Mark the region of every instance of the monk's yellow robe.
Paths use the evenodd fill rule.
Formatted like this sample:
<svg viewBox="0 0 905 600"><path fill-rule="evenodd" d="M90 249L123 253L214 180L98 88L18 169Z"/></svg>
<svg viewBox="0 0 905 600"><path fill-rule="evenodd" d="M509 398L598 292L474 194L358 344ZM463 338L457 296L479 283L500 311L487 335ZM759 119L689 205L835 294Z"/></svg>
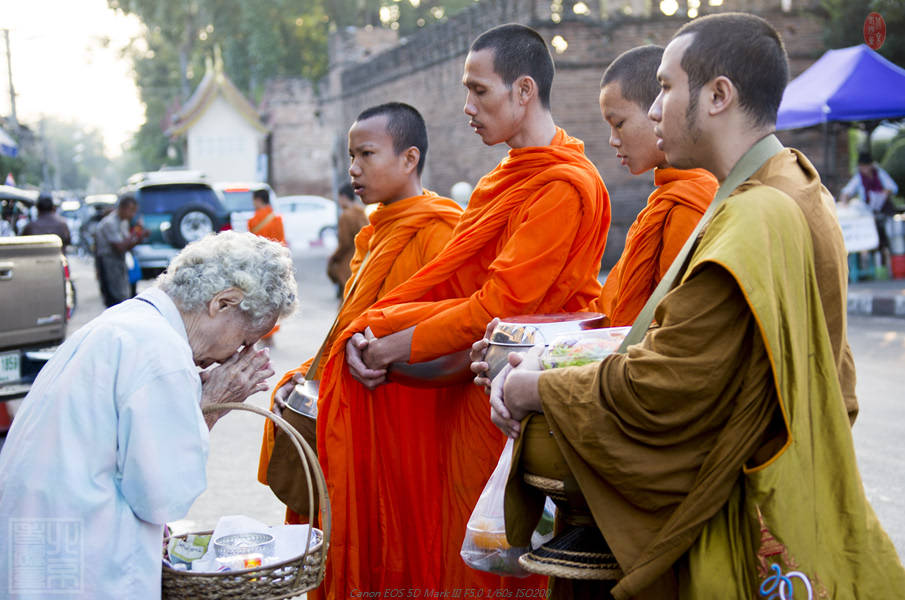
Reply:
<svg viewBox="0 0 905 600"><path fill-rule="evenodd" d="M846 331L847 312L848 267L847 254L835 210L835 199L821 182L817 171L809 160L798 150L786 148L768 161L736 191L741 191L757 185L766 185L784 192L796 202L804 215L810 230L813 248L814 261L818 276L818 285L825 323L829 336L844 401L851 424L855 422L858 411L858 403L855 391L856 378L854 362Z"/></svg>
<svg viewBox="0 0 905 600"><path fill-rule="evenodd" d="M379 338L415 325L410 361L420 362L469 348L495 316L585 310L601 293L597 277L611 216L608 195L597 170L584 154L584 144L559 129L548 146L512 149L504 160L478 183L451 241L432 262L391 292L347 328L334 345L321 382L318 418L318 450L335 516L324 590L328 598L347 598L354 592L381 592L387 588L414 587L434 593L491 593L498 597L543 593L546 578L511 579L470 569L459 556L467 520L500 455L505 439L490 421L486 394L470 382L431 389L389 384L370 392L349 376L345 360L345 339L369 326Z"/></svg>
<svg viewBox="0 0 905 600"><path fill-rule="evenodd" d="M803 578L807 578L816 598L853 599L898 597L905 588L905 571L866 499L856 465L850 426L820 286L819 248L811 240L820 236L797 199L751 178L719 209L702 235L680 283L659 304L654 317L659 324L624 355L612 355L597 365L545 372L538 381L544 412L558 445L625 575L612 592L616 599L755 598L761 585L772 585L777 569L785 576L794 572L795 597L804 596ZM796 154L785 150L769 162L787 162Z"/></svg>
<svg viewBox="0 0 905 600"><path fill-rule="evenodd" d="M630 326L633 322L692 232L715 195L718 187L717 179L705 169L693 169L657 168L654 173L656 189L650 194L646 205L629 228L623 253L610 271L604 284L596 309L609 317L610 326Z"/></svg>

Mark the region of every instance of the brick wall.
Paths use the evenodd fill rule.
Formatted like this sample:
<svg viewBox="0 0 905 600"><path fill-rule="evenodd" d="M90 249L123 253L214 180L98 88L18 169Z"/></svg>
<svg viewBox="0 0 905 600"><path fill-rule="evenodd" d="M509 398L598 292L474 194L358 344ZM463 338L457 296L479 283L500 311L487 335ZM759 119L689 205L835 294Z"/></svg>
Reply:
<svg viewBox="0 0 905 600"><path fill-rule="evenodd" d="M325 118L313 86L309 81L299 78L275 80L269 83L259 110L271 130L270 147L270 181L278 195L309 194L332 195L331 182L325 175L330 172L332 159L331 155L335 134L335 126Z"/></svg>
<svg viewBox="0 0 905 600"><path fill-rule="evenodd" d="M608 143L609 128L602 122L598 106L599 80L606 66L621 52L641 44L666 44L685 18L662 16L653 0L612 1L586 0L588 15L574 15L573 0L563 0L558 24L552 21L549 0L483 0L454 17L400 40L385 29L347 29L331 37L330 72L318 89L297 80L273 83L273 94L284 100L272 101L268 92L269 123L273 130L273 184L280 194L290 190L332 190L336 180L347 179L346 131L357 114L365 108L386 101L404 101L418 108L427 122L430 146L424 176L425 186L448 196L452 185L461 180L473 184L506 154L505 146L487 148L471 130L462 111L465 95L461 80L467 49L475 37L490 27L509 21L534 26L549 43L558 34L569 44L565 52L553 54L557 70L551 97L555 122L585 142L587 155L598 167L610 193L613 218L604 267L611 266L621 252L626 232L653 187L652 173L633 178L619 165ZM782 34L789 54L793 78L823 53L821 12L798 1L795 12L782 12L780 0L726 0L720 8L701 1L701 13L744 9L765 16ZM784 143L801 148L822 171L826 160L822 132L812 128L803 132L783 132L780 137ZM845 172L845 140L841 133L837 147L837 163Z"/></svg>

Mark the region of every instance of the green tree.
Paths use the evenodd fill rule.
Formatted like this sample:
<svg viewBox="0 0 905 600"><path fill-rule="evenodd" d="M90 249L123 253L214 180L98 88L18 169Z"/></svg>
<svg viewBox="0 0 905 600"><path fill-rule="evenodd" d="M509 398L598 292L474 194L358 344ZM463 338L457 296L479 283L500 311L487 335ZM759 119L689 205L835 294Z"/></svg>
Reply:
<svg viewBox="0 0 905 600"><path fill-rule="evenodd" d="M132 149L144 169L156 169L163 165L183 163L182 145L171 143L163 133L173 112L186 101L203 76L206 59L220 49L226 74L253 103L259 101L268 82L275 77L304 77L316 83L327 73L327 38L330 31L339 27L368 25L389 27L404 35L434 22L442 21L478 0L107 0L111 8L137 16L147 26L143 38L134 42L130 51L140 95L146 107L146 120L133 139Z"/></svg>

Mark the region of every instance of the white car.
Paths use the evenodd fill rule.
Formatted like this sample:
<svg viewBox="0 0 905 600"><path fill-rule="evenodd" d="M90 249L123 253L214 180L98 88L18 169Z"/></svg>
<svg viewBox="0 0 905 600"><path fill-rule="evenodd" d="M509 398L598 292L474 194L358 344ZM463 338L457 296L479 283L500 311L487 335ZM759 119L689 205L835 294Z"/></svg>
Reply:
<svg viewBox="0 0 905 600"><path fill-rule="evenodd" d="M330 250L337 246L337 206L335 202L324 197L311 195L279 196L274 209L283 219L285 234L290 247L296 250L301 250L313 247L325 247Z"/></svg>

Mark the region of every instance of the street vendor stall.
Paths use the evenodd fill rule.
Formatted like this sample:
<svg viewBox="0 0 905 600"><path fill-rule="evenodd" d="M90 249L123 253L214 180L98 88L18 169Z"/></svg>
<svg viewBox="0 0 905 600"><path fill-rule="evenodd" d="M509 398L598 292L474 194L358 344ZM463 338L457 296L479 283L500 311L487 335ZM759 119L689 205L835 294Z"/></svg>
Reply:
<svg viewBox="0 0 905 600"><path fill-rule="evenodd" d="M881 121L905 118L905 69L891 62L867 46L861 45L828 51L810 67L789 83L785 90L777 117L777 130L792 129L823 125L826 148L823 175L826 183L831 182L836 173L835 152L830 141L835 140L834 127L836 123L863 123L868 133L867 145L870 146L870 133ZM876 269L877 255L866 254L876 249L879 244L874 218L869 208L862 206L839 207L838 214L849 256L850 281L855 281L863 277L872 277L881 272ZM892 254L897 258L896 266L905 260L905 255ZM900 227L897 221L890 226Z"/></svg>

